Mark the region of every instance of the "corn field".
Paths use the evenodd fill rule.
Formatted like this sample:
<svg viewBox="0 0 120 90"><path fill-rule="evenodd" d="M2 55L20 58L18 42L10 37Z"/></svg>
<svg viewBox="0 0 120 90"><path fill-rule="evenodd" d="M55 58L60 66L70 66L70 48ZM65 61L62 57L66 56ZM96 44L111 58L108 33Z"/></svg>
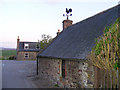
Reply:
<svg viewBox="0 0 120 90"><path fill-rule="evenodd" d="M118 86L120 86L119 82L120 80L119 81L120 73L119 75L120 71L119 73L120 61L119 62L120 58L120 18L119 18L114 22L116 23L109 25L111 26L107 26L104 30L104 32L103 36L100 36L100 37L96 39L95 47L93 48L89 57L90 61L92 61L92 65L96 68L93 69L95 70L94 73L95 77L93 78L95 79L94 83L94 87L97 88L118 88Z"/></svg>

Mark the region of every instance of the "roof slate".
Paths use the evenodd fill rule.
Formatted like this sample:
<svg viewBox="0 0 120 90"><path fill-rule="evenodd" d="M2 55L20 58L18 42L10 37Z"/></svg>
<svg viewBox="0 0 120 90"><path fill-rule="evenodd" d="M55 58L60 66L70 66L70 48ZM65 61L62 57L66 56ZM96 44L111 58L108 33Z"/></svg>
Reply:
<svg viewBox="0 0 120 90"><path fill-rule="evenodd" d="M86 60L87 55L88 55L94 46L95 44L95 38L96 38L102 35L103 33L104 28L109 25L114 23L117 18L120 17L120 12L119 14L120 6L120 5L118 5L114 7L107 10L96 15L86 19L73 25L62 31L62 33L54 39L54 40L45 50L38 54L39 57L53 58L70 59L81 59Z"/></svg>
<svg viewBox="0 0 120 90"><path fill-rule="evenodd" d="M19 42L19 47L18 51L27 51L25 52L29 51L34 52L39 52L37 51L41 50L36 48L37 42ZM29 49L24 49L24 44L29 44Z"/></svg>

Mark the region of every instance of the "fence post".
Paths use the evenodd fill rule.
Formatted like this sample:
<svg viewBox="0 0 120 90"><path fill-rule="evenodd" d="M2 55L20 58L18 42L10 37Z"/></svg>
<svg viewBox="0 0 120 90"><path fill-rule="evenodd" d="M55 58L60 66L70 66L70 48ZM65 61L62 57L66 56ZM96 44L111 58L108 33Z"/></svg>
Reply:
<svg viewBox="0 0 120 90"><path fill-rule="evenodd" d="M118 87L120 90L120 80L119 80L120 78L120 68L118 68L118 80L119 84L118 82Z"/></svg>
<svg viewBox="0 0 120 90"><path fill-rule="evenodd" d="M101 72L102 73L101 76L101 81L102 83L101 84L103 89L105 86L105 70L103 68Z"/></svg>
<svg viewBox="0 0 120 90"><path fill-rule="evenodd" d="M38 57L37 58L37 63L36 67L37 65L36 69L37 67L36 72L38 76L38 71L39 73L38 69L39 71L38 67L39 69Z"/></svg>
<svg viewBox="0 0 120 90"><path fill-rule="evenodd" d="M109 70L107 70L107 88L110 88L110 77Z"/></svg>
<svg viewBox="0 0 120 90"><path fill-rule="evenodd" d="M110 69L110 87L112 90L112 71Z"/></svg>
<svg viewBox="0 0 120 90"><path fill-rule="evenodd" d="M99 88L99 84L100 86L99 81L100 83L99 75L99 71L100 69L98 67L94 66L94 88Z"/></svg>

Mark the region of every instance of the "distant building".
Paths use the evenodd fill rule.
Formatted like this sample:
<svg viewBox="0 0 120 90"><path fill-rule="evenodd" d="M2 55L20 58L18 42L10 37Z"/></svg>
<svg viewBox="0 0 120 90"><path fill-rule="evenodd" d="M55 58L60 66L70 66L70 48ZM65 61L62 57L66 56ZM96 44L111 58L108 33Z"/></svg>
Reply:
<svg viewBox="0 0 120 90"><path fill-rule="evenodd" d="M40 51L40 46L38 42L24 42L20 41L19 37L18 35L17 44L17 54L16 59L19 60L35 60L38 52Z"/></svg>

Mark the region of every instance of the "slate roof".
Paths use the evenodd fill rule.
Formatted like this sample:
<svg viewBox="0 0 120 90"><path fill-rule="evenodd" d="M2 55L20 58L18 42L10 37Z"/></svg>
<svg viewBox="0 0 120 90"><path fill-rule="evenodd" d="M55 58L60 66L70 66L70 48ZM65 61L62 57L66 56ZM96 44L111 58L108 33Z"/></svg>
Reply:
<svg viewBox="0 0 120 90"><path fill-rule="evenodd" d="M103 33L104 28L109 25L114 23L117 18L120 17L120 13L118 13L118 10L120 10L120 5L115 6L107 10L97 14L91 17L84 20L73 25L62 31L60 35L55 38L54 40L45 50L38 54L38 57L54 58L67 59L81 59L86 60L87 55L88 55L94 46L95 44L95 38L96 38L102 35Z"/></svg>
<svg viewBox="0 0 120 90"><path fill-rule="evenodd" d="M19 47L18 51L26 51L37 52L41 50L36 48L37 44L37 42L19 42ZM29 49L24 49L24 44L29 44Z"/></svg>

